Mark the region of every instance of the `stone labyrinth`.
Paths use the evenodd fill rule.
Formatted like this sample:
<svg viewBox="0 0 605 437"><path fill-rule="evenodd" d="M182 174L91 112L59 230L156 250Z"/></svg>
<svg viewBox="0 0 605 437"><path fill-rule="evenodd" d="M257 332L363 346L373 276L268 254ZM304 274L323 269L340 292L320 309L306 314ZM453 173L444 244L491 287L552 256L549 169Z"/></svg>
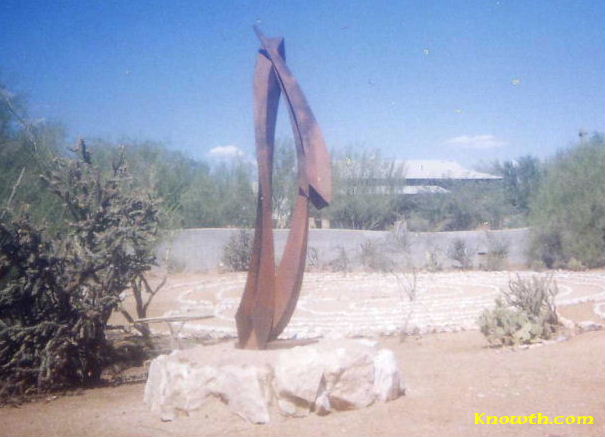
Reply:
<svg viewBox="0 0 605 437"><path fill-rule="evenodd" d="M423 272L416 275L416 297L412 302L408 296L414 282L412 273L395 275L372 273L306 273L296 312L281 338L297 338L392 335L404 329L411 333L443 332L476 329L476 320L483 309L492 307L501 289L507 289L509 280L516 278L515 272L450 272L428 273ZM234 317L245 282L245 274L227 274L203 277L197 280L172 278L163 291L164 297L171 296L170 310L164 315L188 315L213 314L214 318L196 322L188 322L182 327L181 334L219 338L236 336ZM560 306L583 302L594 302L594 310L600 317L605 318L605 274L601 272L568 272L560 271L553 274L559 289L556 303ZM537 274L532 272L519 272L523 279Z"/></svg>

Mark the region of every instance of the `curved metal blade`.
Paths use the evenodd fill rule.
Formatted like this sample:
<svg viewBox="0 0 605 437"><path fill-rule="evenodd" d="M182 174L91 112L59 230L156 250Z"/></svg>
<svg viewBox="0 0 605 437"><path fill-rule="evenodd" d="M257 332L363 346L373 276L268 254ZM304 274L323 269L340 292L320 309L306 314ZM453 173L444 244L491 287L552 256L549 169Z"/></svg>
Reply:
<svg viewBox="0 0 605 437"><path fill-rule="evenodd" d="M236 316L240 346L245 348L264 349L267 342L277 338L290 321L299 297L305 265L308 234L309 200L319 209L331 202L331 169L329 156L319 127L296 80L285 63L285 52L282 38L267 38L255 27L263 48L258 56L255 77L255 130L259 178L259 188L256 224L252 258L245 289ZM271 202L272 194L272 171L275 127L280 90L286 95L297 151L298 183L299 190L292 217L291 228L281 262L275 274Z"/></svg>

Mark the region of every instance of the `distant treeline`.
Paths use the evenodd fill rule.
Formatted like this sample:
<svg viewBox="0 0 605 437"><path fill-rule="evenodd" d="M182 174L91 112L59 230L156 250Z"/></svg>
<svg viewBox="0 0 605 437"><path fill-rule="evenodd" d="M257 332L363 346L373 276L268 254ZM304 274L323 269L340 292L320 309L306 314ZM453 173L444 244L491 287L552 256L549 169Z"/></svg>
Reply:
<svg viewBox="0 0 605 437"><path fill-rule="evenodd" d="M443 231L475 229L479 227L498 229L532 225L534 230L534 255L547 266L563 266L571 260L585 266L604 264L605 240L605 211L604 138L596 133L591 138L583 137L574 145L543 162L532 156L526 156L513 160L483 164L479 170L503 177L500 182L453 185L447 193L400 195L401 180L405 178L404 167L382 157L379 151L357 148L333 152L334 198L332 205L320 211L312 211L313 216L329 219L332 228L387 230L397 222L405 222L409 231ZM87 142L95 164L109 173L113 162L123 149L132 179L132 186L147 191L161 201L163 228L222 227L250 227L254 225L256 205L256 172L254 163L241 158L210 164L155 142L129 141L119 144L88 138ZM3 88L0 106L0 202L27 205L33 218L47 224L49 228L60 227L64 217L63 206L41 189L39 174L53 164L53 156L69 156L71 152L66 144L64 130L51 123L30 123L23 103ZM280 141L275 152L274 187L274 214L276 227L287 227L293 200L296 192L294 147L287 141ZM376 192L375 180L381 180L381 192Z"/></svg>

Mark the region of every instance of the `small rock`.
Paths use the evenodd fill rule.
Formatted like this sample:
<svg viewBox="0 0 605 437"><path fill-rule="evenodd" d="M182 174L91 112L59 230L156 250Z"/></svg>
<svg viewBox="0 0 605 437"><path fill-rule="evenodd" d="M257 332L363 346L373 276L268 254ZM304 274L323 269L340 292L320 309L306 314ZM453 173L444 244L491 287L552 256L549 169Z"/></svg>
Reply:
<svg viewBox="0 0 605 437"><path fill-rule="evenodd" d="M581 333L601 330L603 329L603 325L592 321L590 320L584 320L586 321L581 321L577 323L577 328L580 334Z"/></svg>
<svg viewBox="0 0 605 437"><path fill-rule="evenodd" d="M394 354L391 350L385 349L381 349L374 357L374 392L381 402L393 400L399 397L405 389L403 379L400 374Z"/></svg>
<svg viewBox="0 0 605 437"><path fill-rule="evenodd" d="M279 400L278 404L283 413L290 415L303 416L308 414L314 406L323 374L323 364L316 348L300 346L281 353L278 358L275 368L275 377L273 381L273 388Z"/></svg>

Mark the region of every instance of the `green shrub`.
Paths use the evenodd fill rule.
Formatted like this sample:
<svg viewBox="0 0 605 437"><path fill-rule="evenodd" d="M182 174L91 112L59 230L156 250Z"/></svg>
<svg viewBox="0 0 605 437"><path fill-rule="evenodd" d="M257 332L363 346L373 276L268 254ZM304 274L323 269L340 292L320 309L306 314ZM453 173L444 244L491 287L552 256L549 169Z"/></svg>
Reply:
<svg viewBox="0 0 605 437"><path fill-rule="evenodd" d="M144 194L126 190L129 179L123 159L115 163L112 177L106 180L94 166L83 142L80 142L79 159L56 159L55 166L43 176L49 191L61 199L65 207L66 224L60 232L52 234L32 221L24 208L13 211L4 210L0 216L0 396L9 396L94 382L98 380L111 351L105 336L108 319L121 301L121 294L143 275L155 261L152 248L157 232L157 209L155 201Z"/></svg>
<svg viewBox="0 0 605 437"><path fill-rule="evenodd" d="M503 291L501 296L495 299L495 308L491 310L484 310L478 321L480 329L491 345L514 345L531 343L551 338L556 331L558 325L558 321L555 303L555 298L558 292L557 286L552 277L541 277L534 276L530 279L522 279L517 275L516 280L509 281L509 291Z"/></svg>
<svg viewBox="0 0 605 437"><path fill-rule="evenodd" d="M367 240L360 244L360 258L362 266L368 271L379 272L385 272L392 271L394 267L394 263L387 252L387 248L379 241L373 240Z"/></svg>
<svg viewBox="0 0 605 437"><path fill-rule="evenodd" d="M426 256L427 260L425 265L425 269L430 272L442 271L443 267L440 260L438 249L432 248L426 252Z"/></svg>
<svg viewBox="0 0 605 437"><path fill-rule="evenodd" d="M605 265L605 174L604 170L605 154L605 142L602 136L595 136L589 141L581 143L570 149L560 153L547 164L544 182L530 204L530 222L532 226L532 240L531 257L542 260L548 268L565 267L572 257L588 268Z"/></svg>
<svg viewBox="0 0 605 437"><path fill-rule="evenodd" d="M468 249L464 240L459 238L455 238L449 247L447 253L449 258L458 264L458 267L462 269L469 269L472 265L471 252L469 248Z"/></svg>
<svg viewBox="0 0 605 437"><path fill-rule="evenodd" d="M568 262L566 267L570 270L575 271L582 271L586 270L586 267L581 262L576 259L572 257Z"/></svg>
<svg viewBox="0 0 605 437"><path fill-rule="evenodd" d="M305 268L306 271L311 271L319 269L321 266L319 251L317 248L310 246L309 248L308 246Z"/></svg>
<svg viewBox="0 0 605 437"><path fill-rule="evenodd" d="M394 223L399 218L396 203L399 196L396 192L404 178L404 166L400 163L382 158L378 151L348 149L342 153L335 153L333 161L333 188L334 198L329 208L326 212L330 216L331 225L338 228L375 230L384 229ZM377 180L381 181L380 187L375 184Z"/></svg>
<svg viewBox="0 0 605 437"><path fill-rule="evenodd" d="M506 241L497 238L487 233L487 251L486 262L484 266L485 270L492 271L497 271L505 269L507 265L507 260L510 244Z"/></svg>
<svg viewBox="0 0 605 437"><path fill-rule="evenodd" d="M237 232L232 234L223 250L222 263L224 267L230 271L246 271L249 269L253 242L253 232L246 229L242 229Z"/></svg>
<svg viewBox="0 0 605 437"><path fill-rule="evenodd" d="M184 261L171 257L167 259L167 270L169 274L179 274L184 272L186 268L186 264Z"/></svg>
<svg viewBox="0 0 605 437"><path fill-rule="evenodd" d="M336 247L338 253L337 257L329 262L329 266L333 272L342 272L346 274L351 271L351 261L347 252L345 248L341 246Z"/></svg>
<svg viewBox="0 0 605 437"><path fill-rule="evenodd" d="M547 267L546 266L542 260L532 260L529 267L530 267L530 269L538 272L542 272L542 271L546 270Z"/></svg>
<svg viewBox="0 0 605 437"><path fill-rule="evenodd" d="M405 224L401 222L396 222L385 238L384 244L388 251L397 254L409 255L412 247L412 237Z"/></svg>

